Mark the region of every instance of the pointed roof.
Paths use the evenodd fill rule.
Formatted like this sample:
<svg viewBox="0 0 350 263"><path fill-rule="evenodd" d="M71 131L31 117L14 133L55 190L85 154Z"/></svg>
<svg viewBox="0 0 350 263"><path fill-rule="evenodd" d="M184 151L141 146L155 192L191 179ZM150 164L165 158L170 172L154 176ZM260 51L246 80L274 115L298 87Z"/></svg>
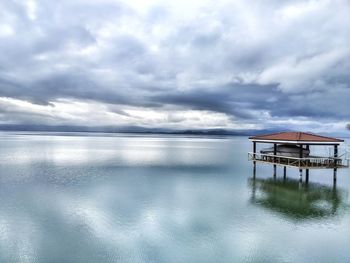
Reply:
<svg viewBox="0 0 350 263"><path fill-rule="evenodd" d="M336 138L328 137L311 133L303 132L278 132L280 133L275 133L256 136L249 137L249 139L253 141L269 142L273 142L298 143L296 144L303 143L307 143L314 144L318 143L325 144L339 144L340 142L344 142L344 140L341 140Z"/></svg>

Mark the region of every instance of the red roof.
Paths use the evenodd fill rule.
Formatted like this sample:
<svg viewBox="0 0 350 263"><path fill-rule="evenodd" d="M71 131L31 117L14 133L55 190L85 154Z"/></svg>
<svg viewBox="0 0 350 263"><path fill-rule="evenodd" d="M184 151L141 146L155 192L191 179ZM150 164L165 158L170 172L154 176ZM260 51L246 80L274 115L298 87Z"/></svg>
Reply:
<svg viewBox="0 0 350 263"><path fill-rule="evenodd" d="M255 140L259 140L286 141L291 141L308 142L312 142L333 143L337 143L342 142L344 141L336 138L334 138L328 137L315 134L303 132L278 132L280 133L275 133L269 134L250 137L248 138L250 139Z"/></svg>

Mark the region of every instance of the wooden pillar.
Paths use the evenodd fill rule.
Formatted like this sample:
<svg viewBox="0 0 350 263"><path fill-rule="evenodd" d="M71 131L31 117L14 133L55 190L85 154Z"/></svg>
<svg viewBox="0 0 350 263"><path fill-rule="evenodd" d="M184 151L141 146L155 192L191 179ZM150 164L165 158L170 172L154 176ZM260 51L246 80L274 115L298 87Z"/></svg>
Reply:
<svg viewBox="0 0 350 263"><path fill-rule="evenodd" d="M334 159L334 166L333 179L334 183L336 182L337 178L337 160ZM338 156L338 145L334 145L334 158L337 158Z"/></svg>
<svg viewBox="0 0 350 263"><path fill-rule="evenodd" d="M303 145L300 145L299 156L299 158L303 158Z"/></svg>
<svg viewBox="0 0 350 263"><path fill-rule="evenodd" d="M310 145L306 145L306 150L310 152ZM310 160L308 160L307 163L308 166L311 165Z"/></svg>
<svg viewBox="0 0 350 263"><path fill-rule="evenodd" d="M309 182L309 169L306 169L306 172L305 179L307 185ZM306 145L306 150L309 151L310 149L310 145ZM309 159L307 162L307 166L311 165L309 163Z"/></svg>
<svg viewBox="0 0 350 263"><path fill-rule="evenodd" d="M256 143L254 140L253 145L253 160L254 158L253 165L253 178L255 181L256 177L256 160L255 162L256 156Z"/></svg>
<svg viewBox="0 0 350 263"><path fill-rule="evenodd" d="M277 144L274 144L274 156L278 155L277 154ZM273 174L274 178L276 178L276 173L277 167L275 163L274 165L274 176ZM277 160L275 156L274 158L274 164L276 161Z"/></svg>
<svg viewBox="0 0 350 263"><path fill-rule="evenodd" d="M337 158L338 156L338 145L334 145L334 158ZM334 160L335 167L337 167L338 162L336 161L338 160Z"/></svg>
<svg viewBox="0 0 350 263"><path fill-rule="evenodd" d="M284 180L286 180L287 171L287 167L285 165L284 167Z"/></svg>
<svg viewBox="0 0 350 263"><path fill-rule="evenodd" d="M256 160L255 162L256 156L256 144L258 143L254 142L253 143L253 157L254 161L253 162L254 166L256 166Z"/></svg>
<svg viewBox="0 0 350 263"><path fill-rule="evenodd" d="M302 169L300 165L300 162L299 164L299 181L302 182ZM301 143L299 153L299 158L303 158L303 146Z"/></svg>
<svg viewBox="0 0 350 263"><path fill-rule="evenodd" d="M334 158L337 158L338 156L338 145L334 145Z"/></svg>

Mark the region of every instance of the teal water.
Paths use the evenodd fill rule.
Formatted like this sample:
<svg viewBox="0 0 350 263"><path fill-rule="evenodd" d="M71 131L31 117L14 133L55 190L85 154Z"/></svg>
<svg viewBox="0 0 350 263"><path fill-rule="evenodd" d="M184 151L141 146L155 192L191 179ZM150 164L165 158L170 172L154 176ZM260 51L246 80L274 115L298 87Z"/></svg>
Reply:
<svg viewBox="0 0 350 263"><path fill-rule="evenodd" d="M350 176L349 169L338 171L337 186L333 186L332 171L311 171L309 185L298 184L298 172L288 169L288 181L282 181L282 169L278 170L278 180L272 180L272 167L265 165L257 165L257 180L252 180L252 164L247 161L247 152L252 148L246 137L219 138L201 137L184 138L175 136L162 137L150 136L145 137L124 135L114 136L99 136L37 134L23 135L3 132L0 136L0 262L202 262L350 262Z"/></svg>

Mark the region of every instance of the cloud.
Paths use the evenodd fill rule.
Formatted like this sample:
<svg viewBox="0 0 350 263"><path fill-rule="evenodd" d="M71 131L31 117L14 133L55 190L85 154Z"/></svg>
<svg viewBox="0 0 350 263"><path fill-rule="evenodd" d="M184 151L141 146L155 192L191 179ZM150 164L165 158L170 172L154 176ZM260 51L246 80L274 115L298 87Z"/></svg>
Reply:
<svg viewBox="0 0 350 263"><path fill-rule="evenodd" d="M91 125L93 112L98 112L96 119L102 125L140 125L150 127L210 128L219 127L240 128L245 127L268 128L282 122L286 128L315 129L321 123L337 131L339 123L349 122L348 101L350 97L350 56L349 41L350 23L348 17L350 6L347 0L293 1L267 1L263 3L252 1L148 1L80 0L72 2L67 0L56 2L41 0L0 2L0 87L0 123L37 124L43 123L71 125ZM74 118L69 118L62 106L63 101L68 103Z"/></svg>

